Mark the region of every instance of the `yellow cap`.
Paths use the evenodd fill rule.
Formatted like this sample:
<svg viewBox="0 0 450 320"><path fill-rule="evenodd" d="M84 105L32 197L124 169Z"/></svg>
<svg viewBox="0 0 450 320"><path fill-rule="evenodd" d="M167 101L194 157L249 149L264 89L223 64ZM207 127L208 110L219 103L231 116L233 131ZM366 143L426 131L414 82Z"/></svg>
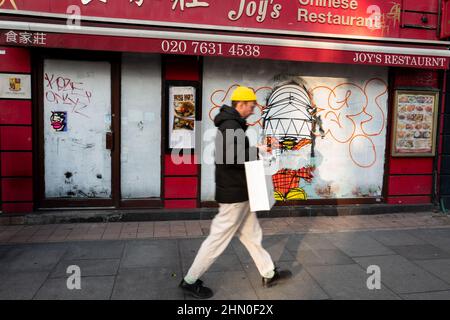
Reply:
<svg viewBox="0 0 450 320"><path fill-rule="evenodd" d="M255 93L251 88L241 86L234 90L233 94L232 92L231 101L257 101L257 98Z"/></svg>

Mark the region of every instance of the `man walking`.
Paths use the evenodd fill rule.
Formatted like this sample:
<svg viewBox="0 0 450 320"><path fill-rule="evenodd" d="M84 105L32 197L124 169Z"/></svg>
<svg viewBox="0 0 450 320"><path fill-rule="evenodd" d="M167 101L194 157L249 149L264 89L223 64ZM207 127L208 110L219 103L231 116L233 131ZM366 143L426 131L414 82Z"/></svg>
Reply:
<svg viewBox="0 0 450 320"><path fill-rule="evenodd" d="M234 236L237 235L252 257L262 277L262 285L267 288L293 276L289 270L277 270L269 254L262 246L262 231L255 212L250 212L244 161L257 160L257 149L249 146L248 138L244 135L248 127L246 119L253 114L256 106L256 95L252 89L245 87L238 87L232 94L232 107L224 105L214 120L218 132L216 140L216 193L215 198L219 205L219 212L212 221L209 236L202 244L196 257L190 269L180 284L184 292L200 299L206 299L213 296L212 290L204 286L200 278L224 251Z"/></svg>

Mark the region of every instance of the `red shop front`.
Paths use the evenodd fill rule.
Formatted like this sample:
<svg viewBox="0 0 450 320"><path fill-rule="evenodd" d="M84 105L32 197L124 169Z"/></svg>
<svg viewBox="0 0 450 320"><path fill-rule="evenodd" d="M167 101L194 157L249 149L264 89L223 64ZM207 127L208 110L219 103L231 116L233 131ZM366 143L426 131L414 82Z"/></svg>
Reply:
<svg viewBox="0 0 450 320"><path fill-rule="evenodd" d="M257 93L260 106L250 120L249 139L255 143L260 131L283 131L277 156L281 165L273 178L278 206L299 207L329 205L365 205L380 208L430 208L439 202L445 114L445 88L450 56L447 29L447 1L381 0L216 1L182 0L149 1L51 0L40 1L6 0L0 4L0 208L3 214L30 212L53 208L136 208L195 209L214 206L213 119L221 105L229 103L230 92L237 84L252 87ZM307 105L315 105L322 132L300 111Z"/></svg>

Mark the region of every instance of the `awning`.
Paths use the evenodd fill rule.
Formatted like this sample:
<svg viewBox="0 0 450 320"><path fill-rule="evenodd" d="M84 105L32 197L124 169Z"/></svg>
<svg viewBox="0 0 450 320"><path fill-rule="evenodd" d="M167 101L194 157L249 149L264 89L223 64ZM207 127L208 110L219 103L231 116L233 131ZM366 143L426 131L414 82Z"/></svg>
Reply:
<svg viewBox="0 0 450 320"><path fill-rule="evenodd" d="M17 21L0 21L0 45L27 46L129 52L140 52L174 54L284 60L331 63L407 67L433 69L448 69L450 61L450 51L445 47L438 47L411 45L392 45L380 42L374 43L357 43L350 41L338 41L279 37L260 35L249 36L240 34L197 32L181 30L133 29L125 28L97 26L81 26L77 28L71 28L64 24L36 23Z"/></svg>

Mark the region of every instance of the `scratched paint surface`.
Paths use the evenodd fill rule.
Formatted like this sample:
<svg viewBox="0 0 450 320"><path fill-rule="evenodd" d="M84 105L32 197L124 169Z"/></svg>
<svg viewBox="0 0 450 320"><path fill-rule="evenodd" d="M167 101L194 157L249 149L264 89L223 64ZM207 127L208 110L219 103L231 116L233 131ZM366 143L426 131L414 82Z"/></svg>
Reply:
<svg viewBox="0 0 450 320"><path fill-rule="evenodd" d="M298 137L295 146L288 146L282 153L276 152L278 173L274 179L277 200L303 200L310 199L379 197L382 193L384 166L384 156L386 144L387 108L387 69L361 66L355 67L336 65L274 61L261 61L229 60L225 61L214 58L206 58L204 69L203 114L209 115L208 121L203 121L203 130L207 133L206 138L214 133L212 120L223 103L229 104L230 95L235 85L246 85L256 90L260 106L248 121L251 125L247 135L254 144L263 128L264 111L274 118L298 118L298 114L286 107L281 112L268 110L267 100L275 90L285 83L300 82L304 83L311 96L310 102L317 107L317 115L321 117L324 134L323 140L318 132L310 133L316 136L313 158L311 143ZM202 165L202 199L206 201L214 200L214 165ZM287 131L292 131L293 126L288 129L291 120L283 120ZM206 143L203 154L207 155L212 151ZM281 90L290 90L289 85Z"/></svg>
<svg viewBox="0 0 450 320"><path fill-rule="evenodd" d="M106 132L110 130L111 120L111 85L110 64L106 62L92 62L61 60L45 60L44 67L44 138L45 160L45 198L111 198L111 151L106 149ZM65 131L58 130L60 118L55 116L55 112L60 115L65 113Z"/></svg>
<svg viewBox="0 0 450 320"><path fill-rule="evenodd" d="M161 153L160 149L161 139L161 68L160 58L156 55L124 54L122 62L122 114L121 124L122 128L121 159L121 186L122 198L129 199L134 199L160 197L161 193Z"/></svg>

